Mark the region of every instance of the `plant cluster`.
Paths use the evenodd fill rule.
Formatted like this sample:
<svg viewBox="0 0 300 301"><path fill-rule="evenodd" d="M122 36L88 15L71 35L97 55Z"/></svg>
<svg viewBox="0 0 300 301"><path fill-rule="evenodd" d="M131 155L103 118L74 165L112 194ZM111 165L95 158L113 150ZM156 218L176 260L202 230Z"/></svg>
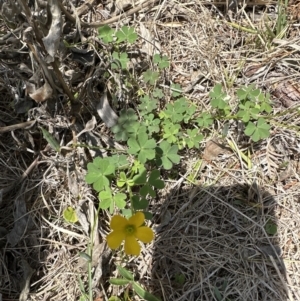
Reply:
<svg viewBox="0 0 300 301"><path fill-rule="evenodd" d="M236 94L239 102L237 110L230 107L229 102L230 98L222 90L222 86L217 83L209 94L211 101L211 105L216 111L214 117L208 113L202 113L208 115L211 122L212 123L214 119L230 119L237 120L243 123L245 127L245 135L249 136L255 142L265 138L269 137L271 127L267 120L269 116L265 115L271 113L272 109L270 105L270 95L264 93L253 85L248 86L242 86L237 90Z"/></svg>
<svg viewBox="0 0 300 301"><path fill-rule="evenodd" d="M236 94L238 101L237 107L231 107L230 102L231 98L223 91L221 84L216 84L209 94L211 107L211 111L201 111L197 106L184 96L180 85L172 84L168 90L160 87L160 80L164 71L170 64L168 57L160 54L154 54L152 63L152 67L142 73L142 80L141 87L147 87L147 93L140 89L138 103L135 109L130 107L122 109L119 113L117 124L111 128L114 139L127 144L127 150L104 158L96 157L87 167L86 182L92 185L99 198L99 209L108 210L112 215L111 226L112 232L107 236L108 245L113 249L118 248L125 239L125 255L139 255L140 250L136 238L147 244L153 239L152 230L144 225L144 219L149 220L153 217L149 209L149 201L155 199L157 190L164 188L165 184L161 176L163 170L169 170L180 161L179 151L186 148L198 148L205 135L209 135L209 128L213 127L216 120L236 120L244 123L245 127L244 133L256 142L269 136L270 126L267 121L267 114L271 112L270 97L252 85L240 87ZM99 29L99 38L111 48L111 69L126 69L129 62L128 54L123 51L126 47L126 43L134 43L138 37L133 28L123 26L120 30L116 31L106 25ZM111 283L121 285L131 284L138 295L143 289L133 280L133 276L123 268L117 267L124 279L112 280ZM64 215L71 222L77 220L71 207ZM147 300L157 300L153 295L146 293L143 297ZM134 248L129 247L130 243L134 243Z"/></svg>

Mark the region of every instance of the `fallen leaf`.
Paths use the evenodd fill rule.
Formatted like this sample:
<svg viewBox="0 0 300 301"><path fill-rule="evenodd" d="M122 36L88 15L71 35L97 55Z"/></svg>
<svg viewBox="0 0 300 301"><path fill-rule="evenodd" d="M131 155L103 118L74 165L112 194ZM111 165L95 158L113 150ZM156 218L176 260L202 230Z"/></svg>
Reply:
<svg viewBox="0 0 300 301"><path fill-rule="evenodd" d="M218 155L222 154L231 153L231 150L228 148L217 142L213 140L209 140L206 144L206 146L203 155L203 159L207 160L208 161L214 160Z"/></svg>
<svg viewBox="0 0 300 301"><path fill-rule="evenodd" d="M50 28L48 33L47 36L42 39L45 47L48 53L51 57L52 58L48 61L53 63L55 55L59 47L61 34L62 32L62 20L61 11L58 4L58 0L49 0L48 4L50 8L51 18L52 20ZM50 18L50 16L47 17Z"/></svg>
<svg viewBox="0 0 300 301"><path fill-rule="evenodd" d="M50 85L46 82L45 83L42 87L41 87L36 90L34 85L30 85L30 86L26 84L26 89L28 92L31 91L29 94L30 97L37 102L43 102L51 97L53 91Z"/></svg>
<svg viewBox="0 0 300 301"><path fill-rule="evenodd" d="M98 103L96 108L98 113L100 117L108 128L110 128L114 126L117 123L118 117L109 104L107 94L105 91L103 95L100 99L100 102Z"/></svg>

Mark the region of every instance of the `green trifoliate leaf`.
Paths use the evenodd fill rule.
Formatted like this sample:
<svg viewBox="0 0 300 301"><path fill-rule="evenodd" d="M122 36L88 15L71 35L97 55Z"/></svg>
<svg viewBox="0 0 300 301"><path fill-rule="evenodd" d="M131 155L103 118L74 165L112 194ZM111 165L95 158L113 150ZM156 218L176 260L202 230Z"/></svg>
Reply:
<svg viewBox="0 0 300 301"><path fill-rule="evenodd" d="M102 158L96 157L92 163L88 163L87 167L88 169L87 175L86 175L85 179L88 184L93 184L93 188L97 191L99 192L104 189L104 188L109 186L110 183L107 177L115 173L115 165L111 164L111 162L106 158Z"/></svg>
<svg viewBox="0 0 300 301"><path fill-rule="evenodd" d="M148 160L153 160L155 156L155 152L156 142L154 139L149 139L147 134L143 132L139 132L137 138L130 138L127 143L129 147L128 151L129 153L134 155L138 155L138 160L142 163L144 163Z"/></svg>
<svg viewBox="0 0 300 301"><path fill-rule="evenodd" d="M164 97L164 94L162 90L163 89L155 88L152 94L154 97L160 99Z"/></svg>
<svg viewBox="0 0 300 301"><path fill-rule="evenodd" d="M123 26L120 30L115 33L115 34L117 38L117 42L119 43L123 42L127 42L131 44L135 42L137 39L138 35L135 33L134 28L126 26Z"/></svg>
<svg viewBox="0 0 300 301"><path fill-rule="evenodd" d="M269 137L270 133L270 125L266 123L265 119L261 118L259 118L256 124L250 121L247 125L245 132L246 135L251 137L254 142L256 142L262 139Z"/></svg>
<svg viewBox="0 0 300 301"><path fill-rule="evenodd" d="M161 69L169 67L170 63L168 57L164 55L162 56L158 55L160 54L155 54L153 58L153 62L156 64L158 64L159 69Z"/></svg>
<svg viewBox="0 0 300 301"><path fill-rule="evenodd" d="M208 127L213 124L213 120L214 122L212 115L206 112L204 112L197 118L196 122L198 123L199 127Z"/></svg>
<svg viewBox="0 0 300 301"><path fill-rule="evenodd" d="M127 65L129 61L127 53L122 53L114 52L113 51L112 56L113 59L118 61L120 63L113 62L111 65L112 69L119 69L119 64L120 64L122 69L127 69Z"/></svg>
<svg viewBox="0 0 300 301"><path fill-rule="evenodd" d="M101 26L98 30L99 38L105 43L109 43L113 41L114 30L109 27L108 25L103 25L105 26Z"/></svg>
<svg viewBox="0 0 300 301"><path fill-rule="evenodd" d="M149 69L143 73L143 77L146 84L147 83L149 82L149 84L154 85L158 79L159 77L159 73L155 71L152 71Z"/></svg>
<svg viewBox="0 0 300 301"><path fill-rule="evenodd" d="M178 150L178 146L176 145L172 145L166 141L162 141L157 149L156 148L157 154L157 161L158 165L162 165L167 170L172 168L173 164L178 164L180 161L180 156L177 154Z"/></svg>
<svg viewBox="0 0 300 301"><path fill-rule="evenodd" d="M157 106L157 100L148 96L145 96L140 98L141 104L139 106L141 116L149 113L155 110L156 110Z"/></svg>
<svg viewBox="0 0 300 301"><path fill-rule="evenodd" d="M134 110L130 108L131 109L125 110L126 109L121 110L120 115L118 119L117 124L111 128L112 132L115 134L115 138L118 142L120 140L124 141L128 140L129 137L134 136L135 136L136 130L136 129L140 127L140 123L137 120L138 118Z"/></svg>

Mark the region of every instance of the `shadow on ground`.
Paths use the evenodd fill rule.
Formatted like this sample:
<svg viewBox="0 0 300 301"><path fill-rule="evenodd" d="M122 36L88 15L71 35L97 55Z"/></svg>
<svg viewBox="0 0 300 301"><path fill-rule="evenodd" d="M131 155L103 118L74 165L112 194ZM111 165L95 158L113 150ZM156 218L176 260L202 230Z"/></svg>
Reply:
<svg viewBox="0 0 300 301"><path fill-rule="evenodd" d="M157 238L153 255L151 284L153 293L164 300L181 301L195 300L212 301L281 301L288 300L287 296L288 292L285 280L285 266L280 256L282 252L274 235L269 234L276 230L276 219L273 214L277 205L274 197L255 184L250 186L241 184L225 187L197 187L190 191L176 192L169 197L163 208L161 223L157 228Z"/></svg>

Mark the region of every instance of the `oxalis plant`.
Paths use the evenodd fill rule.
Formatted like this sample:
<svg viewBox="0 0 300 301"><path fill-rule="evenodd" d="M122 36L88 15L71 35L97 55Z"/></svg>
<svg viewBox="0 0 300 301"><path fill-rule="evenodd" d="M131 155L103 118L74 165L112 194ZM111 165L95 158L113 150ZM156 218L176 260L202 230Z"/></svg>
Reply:
<svg viewBox="0 0 300 301"><path fill-rule="evenodd" d="M269 119L268 115L271 111L270 96L252 85L239 87L236 92L238 107L230 107L230 98L223 90L221 84L216 84L209 94L211 107L209 111L200 110L197 106L184 96L180 84L171 84L168 91L160 86L161 79L165 68L169 67L170 62L167 56L155 54L150 68L142 73L140 87L146 87L147 93L140 89L137 107L133 108L129 107L120 111L117 124L110 129L114 139L127 146L126 151L116 151L106 158L96 157L87 167L86 182L92 185L94 190L98 193L99 203L98 210L108 210L112 216L110 224L111 231L106 238L108 246L113 250L121 252L122 264L126 266L126 261L132 256L139 256L141 249L140 243L150 243L154 238L154 232L146 223L152 219L152 214L149 210L149 201L154 201L158 190L164 188L165 184L161 173L171 169L175 165L180 163L180 151L187 148L198 148L205 135L209 135L209 128L213 126L216 121L235 120L244 124L244 133L255 142L268 137L270 133ZM124 26L119 30L115 30L106 25L99 29L99 38L106 44L111 61L111 70L120 68L126 72L129 59L126 51L126 45L134 43L139 38L133 28ZM110 279L111 284L125 286L124 300L129 300L134 292L145 300L154 301L160 300L146 291L140 284L134 280L134 275L128 271L125 267L117 266L119 277ZM64 213L64 218L69 222L77 222L75 212L70 206ZM91 280L88 294L83 293L81 300L92 300ZM118 296L113 296L109 300L120 300ZM91 244L87 256L92 256ZM88 279L92 279L91 272L91 262ZM166 94L170 100L164 105ZM131 79L135 76L128 74Z"/></svg>

